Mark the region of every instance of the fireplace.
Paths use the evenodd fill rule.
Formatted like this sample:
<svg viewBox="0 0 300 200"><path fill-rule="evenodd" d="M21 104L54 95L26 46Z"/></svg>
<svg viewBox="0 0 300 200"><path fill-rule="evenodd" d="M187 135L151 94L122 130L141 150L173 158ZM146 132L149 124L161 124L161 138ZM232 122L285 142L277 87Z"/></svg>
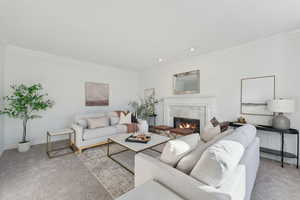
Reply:
<svg viewBox="0 0 300 200"><path fill-rule="evenodd" d="M200 131L200 120L198 119L194 119L178 117L174 117L174 128L187 129L188 129L193 131L193 133L199 133Z"/></svg>

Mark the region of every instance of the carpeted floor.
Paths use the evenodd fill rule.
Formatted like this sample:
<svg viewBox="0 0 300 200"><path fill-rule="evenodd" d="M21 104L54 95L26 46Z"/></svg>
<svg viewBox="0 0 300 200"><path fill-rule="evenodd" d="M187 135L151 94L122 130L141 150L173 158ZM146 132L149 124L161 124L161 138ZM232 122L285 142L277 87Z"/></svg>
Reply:
<svg viewBox="0 0 300 200"><path fill-rule="evenodd" d="M133 175L121 167L106 156L106 147L104 146L87 150L78 156L74 154L52 159L48 159L45 150L45 145L36 145L27 153L19 153L15 150L5 151L0 159L0 200L69 200L111 200L133 188ZM293 200L300 200L300 171L293 166L286 165L285 168L281 168L278 162L265 159L261 159L261 163L252 197L252 200L280 200L284 199ZM128 165L131 169L134 165L133 152L126 152L115 157ZM121 147L114 145L112 151L118 151ZM159 155L151 151L145 152L154 156Z"/></svg>

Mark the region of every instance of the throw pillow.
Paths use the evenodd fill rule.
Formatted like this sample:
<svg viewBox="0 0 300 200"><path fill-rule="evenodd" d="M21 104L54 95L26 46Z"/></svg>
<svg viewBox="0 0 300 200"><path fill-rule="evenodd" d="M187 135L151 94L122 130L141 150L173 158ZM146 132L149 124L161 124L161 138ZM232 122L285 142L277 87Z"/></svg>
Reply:
<svg viewBox="0 0 300 200"><path fill-rule="evenodd" d="M218 135L208 142L206 142L206 143L201 140L200 141L196 148L191 152L184 156L178 163L176 167L179 170L187 174L190 174L192 170L201 157L205 150L213 144L223 138L223 137L232 133L232 130L228 130L228 131Z"/></svg>
<svg viewBox="0 0 300 200"><path fill-rule="evenodd" d="M88 128L90 129L101 128L109 126L109 121L107 117L100 117L98 118L91 118L87 119Z"/></svg>
<svg viewBox="0 0 300 200"><path fill-rule="evenodd" d="M210 121L210 122L213 126L214 127L218 126L219 125L221 129L221 132L223 132L227 130L228 130L229 126L229 122L225 121L226 122L219 122L214 116Z"/></svg>
<svg viewBox="0 0 300 200"><path fill-rule="evenodd" d="M193 134L185 136L174 140L169 141L165 146L162 152L160 159L163 162L174 167L178 162L181 158L196 148L199 142L200 138L199 134Z"/></svg>
<svg viewBox="0 0 300 200"><path fill-rule="evenodd" d="M114 126L119 124L120 118L116 116L111 116L110 118L110 122L111 126Z"/></svg>
<svg viewBox="0 0 300 200"><path fill-rule="evenodd" d="M240 143L233 141L222 139L208 148L203 154L191 172L191 176L200 181L210 186L215 187L220 187L225 180L234 170L238 164L241 159L245 149Z"/></svg>
<svg viewBox="0 0 300 200"><path fill-rule="evenodd" d="M126 114L123 112L121 112L120 115L120 119L119 124L131 124L132 118L131 120L132 116L132 113L130 112Z"/></svg>
<svg viewBox="0 0 300 200"><path fill-rule="evenodd" d="M212 127L208 124L204 129L203 133L201 134L201 138L204 142L208 142L212 140L214 138L221 133L221 130L220 125L215 126L217 127Z"/></svg>

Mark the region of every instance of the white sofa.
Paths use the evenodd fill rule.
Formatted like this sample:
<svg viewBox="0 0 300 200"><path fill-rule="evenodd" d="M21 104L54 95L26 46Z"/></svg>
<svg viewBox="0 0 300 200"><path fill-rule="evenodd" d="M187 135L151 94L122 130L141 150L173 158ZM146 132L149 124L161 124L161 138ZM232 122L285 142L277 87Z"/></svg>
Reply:
<svg viewBox="0 0 300 200"><path fill-rule="evenodd" d="M160 159L152 157L142 153L136 155L135 160L135 187L138 188L142 185L150 181L155 181L159 183L180 196L184 199L195 200L250 200L252 191L256 177L256 175L259 165L259 140L256 136L256 128L251 127L250 130L255 131L255 134L249 142L249 138L242 136L235 137L235 130L228 136L233 137L235 141L239 141L243 143L247 142L248 144L239 163L235 168L230 177L226 178L220 187L212 187L201 182L189 175L180 171L174 167L164 163ZM123 200L121 196L120 200Z"/></svg>
<svg viewBox="0 0 300 200"><path fill-rule="evenodd" d="M75 137L73 140L73 142L76 148L78 153L81 153L82 150L107 143L107 139L111 136L124 133L127 133L127 126L123 124L111 124L111 117L118 118L118 114L117 113L112 111L113 112L101 112L87 113L76 115L73 123L71 127L74 129L75 133ZM109 120L109 126L101 128L89 129L87 128L87 124L86 120L89 118L96 118L99 117L107 117ZM141 132L147 132L148 130L148 126L146 121L142 120L139 120L138 127Z"/></svg>

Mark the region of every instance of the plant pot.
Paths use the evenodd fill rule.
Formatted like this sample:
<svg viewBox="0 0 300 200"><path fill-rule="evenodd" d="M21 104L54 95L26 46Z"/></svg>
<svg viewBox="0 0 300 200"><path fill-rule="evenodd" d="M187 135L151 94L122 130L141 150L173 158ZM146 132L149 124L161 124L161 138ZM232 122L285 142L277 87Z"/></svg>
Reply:
<svg viewBox="0 0 300 200"><path fill-rule="evenodd" d="M20 142L18 145L18 151L21 152L27 152L30 148L31 146L30 141L25 141L27 142Z"/></svg>

